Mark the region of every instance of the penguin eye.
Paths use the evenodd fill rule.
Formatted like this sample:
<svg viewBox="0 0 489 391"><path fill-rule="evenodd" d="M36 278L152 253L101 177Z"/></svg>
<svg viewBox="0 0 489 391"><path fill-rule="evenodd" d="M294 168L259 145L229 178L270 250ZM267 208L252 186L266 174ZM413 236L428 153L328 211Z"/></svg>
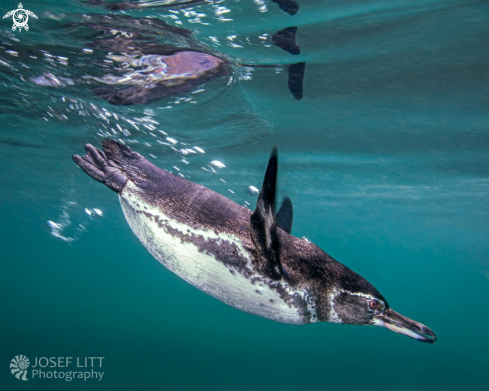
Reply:
<svg viewBox="0 0 489 391"><path fill-rule="evenodd" d="M371 300L369 303L369 305L370 309L375 310L379 308L379 302L376 300Z"/></svg>

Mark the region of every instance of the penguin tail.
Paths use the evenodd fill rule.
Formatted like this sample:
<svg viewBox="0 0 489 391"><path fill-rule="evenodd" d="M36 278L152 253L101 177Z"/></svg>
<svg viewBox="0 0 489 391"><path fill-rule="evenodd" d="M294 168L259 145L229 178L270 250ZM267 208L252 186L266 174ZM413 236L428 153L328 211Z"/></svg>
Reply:
<svg viewBox="0 0 489 391"><path fill-rule="evenodd" d="M75 163L87 174L94 179L104 184L112 190L118 193L120 193L127 182L128 178L115 161L107 157L105 153L89 144L85 144L86 155L84 156L73 155L72 157ZM104 140L104 151L105 149L105 144L109 145L112 149L115 142L126 154L128 152L133 153L130 149L120 144L113 140Z"/></svg>

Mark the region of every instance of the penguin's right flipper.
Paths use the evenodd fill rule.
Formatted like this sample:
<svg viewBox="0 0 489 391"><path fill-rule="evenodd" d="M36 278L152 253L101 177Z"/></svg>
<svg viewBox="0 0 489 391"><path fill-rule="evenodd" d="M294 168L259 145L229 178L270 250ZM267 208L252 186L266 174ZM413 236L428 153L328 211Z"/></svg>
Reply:
<svg viewBox="0 0 489 391"><path fill-rule="evenodd" d="M298 3L295 2L295 0L271 0L274 2L278 4L280 8L281 9L291 15L293 15L297 13L300 7Z"/></svg>
<svg viewBox="0 0 489 391"><path fill-rule="evenodd" d="M303 82L305 70L306 62L300 62L295 64L289 65L288 74L288 86L293 95L297 100L301 100L303 96Z"/></svg>
<svg viewBox="0 0 489 391"><path fill-rule="evenodd" d="M276 216L276 220L277 226L286 232L291 234L292 229L293 215L293 210L292 203L289 197L284 197L282 204Z"/></svg>
<svg viewBox="0 0 489 391"><path fill-rule="evenodd" d="M262 186L257 202L256 208L250 219L250 234L256 249L260 255L257 266L261 271L272 279L277 280L282 277L282 269L280 259L280 244L276 221L275 210L276 183L278 162L277 153L277 149L274 148L271 154Z"/></svg>
<svg viewBox="0 0 489 391"><path fill-rule="evenodd" d="M94 147L90 144L85 144L85 148L87 152L87 155L81 157L77 155L73 155L72 157L75 163L81 167L87 174L96 180L103 183L112 190L118 193L120 193L124 187L128 179L124 174L114 163L107 159L106 155L100 150Z"/></svg>

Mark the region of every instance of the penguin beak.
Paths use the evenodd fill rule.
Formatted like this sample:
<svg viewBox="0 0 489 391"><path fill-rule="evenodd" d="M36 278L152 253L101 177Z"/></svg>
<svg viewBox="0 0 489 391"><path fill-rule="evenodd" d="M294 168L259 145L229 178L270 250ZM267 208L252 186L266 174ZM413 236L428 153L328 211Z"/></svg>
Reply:
<svg viewBox="0 0 489 391"><path fill-rule="evenodd" d="M387 309L382 315L375 315L375 325L385 327L393 331L413 338L425 343L433 344L437 339L435 334L431 329L424 325L401 315L391 309Z"/></svg>

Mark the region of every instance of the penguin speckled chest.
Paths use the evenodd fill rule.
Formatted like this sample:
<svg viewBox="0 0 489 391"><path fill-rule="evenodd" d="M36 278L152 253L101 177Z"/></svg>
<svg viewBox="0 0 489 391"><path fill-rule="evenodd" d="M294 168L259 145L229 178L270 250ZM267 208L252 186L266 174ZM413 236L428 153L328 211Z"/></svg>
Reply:
<svg viewBox="0 0 489 391"><path fill-rule="evenodd" d="M240 310L280 322L300 324L316 322L328 322L382 326L424 342L434 343L437 337L430 329L393 311L383 296L365 279L332 258L314 244L291 235L292 219L292 205L290 199L285 198L279 211L275 214L275 201L277 166L277 151L273 150L258 199L256 209L253 213L216 192L172 174L155 166L139 154L113 140L104 140L103 151L86 144L87 156L73 156L74 161L88 174L118 193L125 217L136 236L154 257L167 268L194 286L223 302Z"/></svg>

